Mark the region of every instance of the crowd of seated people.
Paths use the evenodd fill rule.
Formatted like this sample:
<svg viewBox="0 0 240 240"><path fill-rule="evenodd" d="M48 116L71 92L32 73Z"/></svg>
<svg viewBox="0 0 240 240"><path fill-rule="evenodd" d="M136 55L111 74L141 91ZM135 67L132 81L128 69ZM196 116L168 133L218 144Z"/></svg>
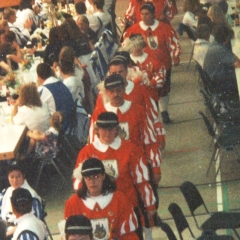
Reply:
<svg viewBox="0 0 240 240"><path fill-rule="evenodd" d="M119 50L107 63L106 76L98 83L95 73L95 69L91 62L91 57L100 36L105 29L111 30L112 17L110 13L111 1L97 0L75 0L76 15L68 16L59 24L50 28L42 63L37 64L35 83L22 84L19 91L19 97L14 104L12 114L12 124L25 124L28 129L26 138L28 143L23 151L23 158L31 158L33 153L44 157L47 149L54 150L60 132L67 133L74 119L77 124L71 133L81 142L88 143L79 153L73 172L75 194L66 201L64 212L66 239L72 240L72 235L83 235L92 240L92 232L97 236L121 239L143 239L143 230L147 239L151 239L151 228L159 223L157 212L159 201L157 188L161 178L161 152L165 146L165 131L163 125L171 123L168 108L170 97L172 68L180 63L181 50L177 33L171 26L171 20L177 12L176 2L172 0L160 1L131 0L124 16L130 26L124 30L122 46L118 41ZM233 35L230 26L225 19L217 20L214 16L215 9L222 11L220 7L213 5L197 19L196 16L201 6L199 0L185 0L185 14L183 22L197 32L196 48L193 56L214 81L218 81L224 90L228 89L228 94L234 96L234 67L239 67L239 61L227 47ZM40 27L41 17L41 1L21 0L18 10L7 8L3 10L3 18L0 22L0 68L2 77L17 69L26 53L34 54L36 48L26 49L27 43L34 39L30 36ZM27 184L24 173L19 170L14 170L15 175L20 175L21 183L18 187L29 191L17 191L12 186L8 203L16 217L17 226L12 238L17 240L22 231L28 230L27 234L37 235L40 240L46 240L46 227L31 214L33 203L32 189ZM228 78L227 82L214 75L218 70L220 60L224 65ZM86 225L83 232L78 226L83 220ZM88 114L92 114L89 121L82 121ZM85 106L85 98L90 99L89 106ZM216 39L210 44L210 33ZM18 202L22 202L22 211L20 211ZM29 221L34 221L34 226L29 226ZM211 21L211 27L203 21ZM159 121L159 112L161 116L163 124ZM216 61L216 50L218 57Z"/></svg>

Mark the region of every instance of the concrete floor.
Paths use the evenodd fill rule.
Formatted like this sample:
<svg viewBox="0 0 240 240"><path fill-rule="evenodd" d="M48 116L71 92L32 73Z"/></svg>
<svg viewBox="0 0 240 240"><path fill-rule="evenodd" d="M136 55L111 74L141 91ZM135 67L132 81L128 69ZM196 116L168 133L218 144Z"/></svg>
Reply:
<svg viewBox="0 0 240 240"><path fill-rule="evenodd" d="M206 172L213 149L211 142L211 138L208 134L203 122L197 111L205 111L203 100L199 92L200 87L198 81L198 75L194 71L194 62L186 72L186 68L191 50L191 44L185 35L179 38L182 47L181 64L177 67L173 67L171 97L169 111L172 123L166 126L166 148L162 154L163 158L162 169L163 176L159 186L159 190L160 202L158 212L160 217L171 226L177 237L179 238L175 225L167 209L170 203L175 202L181 207L193 232L196 237L200 236L201 232L197 229L191 216L186 203L179 189L179 185L188 179L197 185L210 211L217 211L218 207L223 206L225 210L240 210L239 185L240 179L239 175L240 171L240 166L236 161L235 156L230 152L223 162L220 177L216 180L221 182L217 188L214 176L215 169L213 165L208 178ZM71 187L71 171L68 175L69 183L62 183L57 174L53 173L51 177L47 176L43 178L38 191L46 199L47 203L46 210L48 213L46 220L55 239L59 239L57 224L63 217L64 204L66 200L72 192ZM173 27L176 29L183 16L182 7L182 1L177 1L179 13L172 22ZM117 16L121 17L127 6L127 0L117 0ZM166 235L158 228L154 228L153 232L154 240L167 239ZM192 239L187 230L183 235L185 239ZM205 215L199 215L199 222L203 221L208 217ZM204 213L201 209L198 214ZM227 231L228 235L232 231Z"/></svg>

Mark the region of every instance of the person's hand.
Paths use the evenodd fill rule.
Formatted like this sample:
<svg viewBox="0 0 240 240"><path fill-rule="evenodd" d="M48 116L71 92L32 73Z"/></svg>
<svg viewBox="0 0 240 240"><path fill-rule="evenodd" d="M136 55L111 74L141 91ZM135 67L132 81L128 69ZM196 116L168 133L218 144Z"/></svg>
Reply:
<svg viewBox="0 0 240 240"><path fill-rule="evenodd" d="M154 217L157 213L156 209L152 210L148 210L147 212L147 216L149 221L149 223L154 223Z"/></svg>
<svg viewBox="0 0 240 240"><path fill-rule="evenodd" d="M175 57L173 58L174 66L178 66L180 62L180 58L179 57Z"/></svg>
<svg viewBox="0 0 240 240"><path fill-rule="evenodd" d="M163 150L164 149L166 144L165 145L165 140L164 142L160 142L159 144L160 146L160 150Z"/></svg>
<svg viewBox="0 0 240 240"><path fill-rule="evenodd" d="M33 23L34 22L30 19L27 19L24 24L24 28L26 29L30 29Z"/></svg>
<svg viewBox="0 0 240 240"><path fill-rule="evenodd" d="M161 174L153 174L153 183L157 185L158 185L161 179Z"/></svg>

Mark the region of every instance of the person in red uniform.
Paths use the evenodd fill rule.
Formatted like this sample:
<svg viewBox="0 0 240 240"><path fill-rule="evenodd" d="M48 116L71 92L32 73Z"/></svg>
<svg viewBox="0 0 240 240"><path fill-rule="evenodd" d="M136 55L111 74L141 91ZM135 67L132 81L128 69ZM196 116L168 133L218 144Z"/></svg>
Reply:
<svg viewBox="0 0 240 240"><path fill-rule="evenodd" d="M159 62L165 66L166 70L166 79L163 87L159 93L160 98L158 102L164 124L170 123L170 120L168 112L168 107L170 87L172 60L175 67L179 64L180 60L179 56L181 51L180 46L178 42L177 35L174 29L168 24L159 21L155 19L155 6L150 2L141 6L140 12L142 21L139 22L128 28L124 34L124 39L129 38L133 34L139 34L143 36L147 44L145 51L147 53L153 57L159 60Z"/></svg>
<svg viewBox="0 0 240 240"><path fill-rule="evenodd" d="M114 74L109 76L105 79L104 84L109 101L105 104L98 107L93 112L90 124L90 142L92 142L94 138L93 132L95 124L100 113L105 112L113 112L117 114L121 129L121 135L123 139L129 140L139 147L141 147L146 155L152 172L153 181L157 184L159 183L161 177L161 173L160 166L162 160L160 151L157 140L153 127L150 122L148 118L144 107L138 104L133 101L129 101L124 99L125 87L124 80L122 76L118 74Z"/></svg>
<svg viewBox="0 0 240 240"><path fill-rule="evenodd" d="M82 177L82 187L66 201L64 212L64 218L66 219L74 215L84 215L91 220L94 238L99 239L107 239L132 240L139 239L135 232L137 225L137 219L132 206L124 194L116 189L116 184L106 172L103 163L99 159L93 158L88 158L82 165L81 173Z"/></svg>
<svg viewBox="0 0 240 240"><path fill-rule="evenodd" d="M135 83L133 78L141 78L143 72L139 70L135 71L135 69L139 67L135 66L130 66L130 61L131 61L129 53L125 51L120 51L116 55L111 61L109 65L109 75L118 74L123 77L124 83L125 88L124 99L141 105L145 110L147 114L147 118L149 123L152 127L154 129L154 133L157 140L156 147L160 147L160 150L164 149L165 145L165 131L162 125L159 121L158 116L158 112L157 107L154 101L158 101L158 97L155 97L155 99L152 99L148 91L144 85L139 84ZM95 109L110 101L106 93L106 89L104 87L104 81L99 86L99 94L97 99ZM159 74L157 78L159 82L163 81L165 77L164 73ZM134 70L137 74L132 74ZM157 95L157 93L152 93Z"/></svg>
<svg viewBox="0 0 240 240"><path fill-rule="evenodd" d="M169 0L150 0L152 1L146 0L130 0L129 3L128 7L124 15L124 19L131 25L135 23L137 23L141 21L141 17L140 10L141 7L144 3L151 2L154 4L156 11L156 19L160 21L163 21L169 23L173 18L177 12L177 9L175 1Z"/></svg>
<svg viewBox="0 0 240 240"><path fill-rule="evenodd" d="M121 139L118 135L121 131L119 124L117 115L112 112L103 112L98 117L94 131L95 132L94 141L90 144L86 145L79 153L75 167L74 174L74 189L77 190L81 184L81 179L79 179L79 175L83 163L87 158L96 157L102 161L105 167L105 170L108 174L116 179L117 189L125 193L129 201L133 204L134 210L139 220L139 227L140 225L140 215L139 213L137 191L144 205L144 209L149 219L146 221L151 222L156 212L156 200L149 182L149 174L146 160L141 148L138 147L129 141ZM139 239L142 239L142 228L140 228L138 232Z"/></svg>

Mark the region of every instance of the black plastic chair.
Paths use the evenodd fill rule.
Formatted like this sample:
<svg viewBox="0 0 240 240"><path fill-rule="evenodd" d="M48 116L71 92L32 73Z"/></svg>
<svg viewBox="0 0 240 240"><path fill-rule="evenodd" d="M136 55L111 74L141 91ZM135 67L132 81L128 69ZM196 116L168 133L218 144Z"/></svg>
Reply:
<svg viewBox="0 0 240 240"><path fill-rule="evenodd" d="M195 31L194 31L188 26L182 23L179 23L178 30L177 30L180 35L182 35L183 32L187 32L186 33L189 39L193 42L195 42L197 39ZM194 49L194 43L193 45L189 61L187 68L188 71L190 64L192 60Z"/></svg>
<svg viewBox="0 0 240 240"><path fill-rule="evenodd" d="M166 234L169 240L177 240L177 239L174 233L171 228L167 223L163 222L162 221L161 226L162 232L163 230Z"/></svg>
<svg viewBox="0 0 240 240"><path fill-rule="evenodd" d="M240 143L240 129L239 125L238 127L230 123L230 124L226 125L226 123L224 127L218 135L206 116L202 112L198 112L202 117L207 128L209 135L214 138L212 139L215 141L214 145L214 149L206 174L207 177L208 175L211 167L213 163L217 161L218 157L219 159L219 165L215 175L215 177L217 176L221 166L222 161L224 158L226 152L230 151L234 151L237 157L237 161L240 162L240 155L237 149L237 147Z"/></svg>
<svg viewBox="0 0 240 240"><path fill-rule="evenodd" d="M180 239L183 240L182 232L187 229L188 229L192 237L192 238L196 238L195 237L184 215L180 207L175 203L171 203L168 208L168 209L171 214L173 218L177 229L179 234Z"/></svg>
<svg viewBox="0 0 240 240"><path fill-rule="evenodd" d="M192 216L193 216L196 225L199 229L204 231L208 230L212 230L215 231L219 229L232 229L236 235L239 240L240 238L240 237L235 228L239 228L240 226L240 213L234 212L217 212L211 213L209 212L205 203L201 195L195 185L189 181L185 181L180 187L180 189L186 201ZM200 226L198 222L195 214L195 210L199 208L201 206L203 206L207 215L209 215L209 218L204 222Z"/></svg>

